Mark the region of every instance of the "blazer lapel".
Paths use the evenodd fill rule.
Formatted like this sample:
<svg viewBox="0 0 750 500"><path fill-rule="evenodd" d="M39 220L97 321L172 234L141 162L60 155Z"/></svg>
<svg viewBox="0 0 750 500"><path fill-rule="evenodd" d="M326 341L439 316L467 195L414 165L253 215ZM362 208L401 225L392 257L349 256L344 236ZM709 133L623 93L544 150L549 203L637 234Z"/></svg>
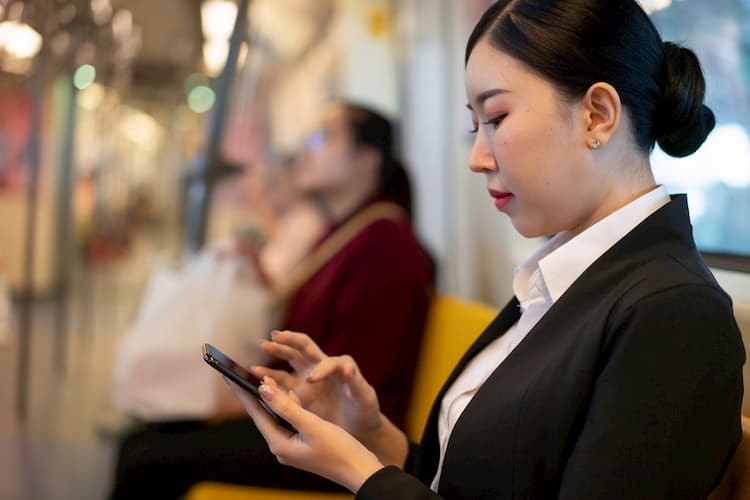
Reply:
<svg viewBox="0 0 750 500"><path fill-rule="evenodd" d="M420 451L415 464L416 475L426 484L430 483L436 472L439 459L439 444L437 432L437 424L441 403L445 393L463 371L467 364L482 350L493 341L507 332L510 327L517 322L521 315L520 304L515 296L510 301L483 332L462 357L441 389L432 406L425 428L420 446Z"/></svg>

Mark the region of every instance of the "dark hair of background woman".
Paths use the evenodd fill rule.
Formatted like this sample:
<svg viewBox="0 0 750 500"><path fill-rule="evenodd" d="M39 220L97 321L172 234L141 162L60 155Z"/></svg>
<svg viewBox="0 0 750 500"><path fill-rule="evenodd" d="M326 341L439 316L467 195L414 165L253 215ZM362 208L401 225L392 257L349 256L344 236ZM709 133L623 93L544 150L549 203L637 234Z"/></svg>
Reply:
<svg viewBox="0 0 750 500"><path fill-rule="evenodd" d="M413 214L411 185L406 171L402 164L396 157L394 149L394 128L390 121L374 110L362 105L351 103L343 103L350 131L355 145L359 147L372 147L381 154L380 177L380 190L379 195L394 202L403 208L411 219Z"/></svg>
<svg viewBox="0 0 750 500"><path fill-rule="evenodd" d="M582 97L593 83L606 82L616 89L632 123L633 135L638 146L648 154L657 142L668 155L679 157L687 156L698 149L715 125L714 114L704 105L705 81L698 59L692 51L669 42L663 42L654 25L635 0L499 0L486 11L470 36L466 50L466 62L477 43L486 36L493 47L517 59L557 87L562 94L572 98Z"/></svg>

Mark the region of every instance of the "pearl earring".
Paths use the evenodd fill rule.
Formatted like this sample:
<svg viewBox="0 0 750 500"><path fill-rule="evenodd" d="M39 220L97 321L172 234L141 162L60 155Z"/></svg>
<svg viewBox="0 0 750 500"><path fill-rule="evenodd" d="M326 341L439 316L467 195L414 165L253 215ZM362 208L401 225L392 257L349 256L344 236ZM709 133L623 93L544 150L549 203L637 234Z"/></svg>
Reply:
<svg viewBox="0 0 750 500"><path fill-rule="evenodd" d="M595 138L591 142L591 148L594 149L598 149L601 147L601 143L600 140Z"/></svg>

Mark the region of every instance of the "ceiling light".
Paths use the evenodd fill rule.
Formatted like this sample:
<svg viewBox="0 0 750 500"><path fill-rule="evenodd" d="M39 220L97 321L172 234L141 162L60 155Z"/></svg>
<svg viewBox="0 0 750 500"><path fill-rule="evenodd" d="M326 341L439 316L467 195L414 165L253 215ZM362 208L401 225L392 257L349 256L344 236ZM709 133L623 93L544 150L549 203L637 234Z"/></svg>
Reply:
<svg viewBox="0 0 750 500"><path fill-rule="evenodd" d="M228 40L232 34L237 14L237 5L233 2L229 0L205 0L201 6L201 13L202 31L205 39L210 40Z"/></svg>
<svg viewBox="0 0 750 500"><path fill-rule="evenodd" d="M16 58L21 59L28 59L33 57L38 53L42 46L42 39L41 35L28 25L17 21L6 21L0 23L0 48L2 48Z"/></svg>
<svg viewBox="0 0 750 500"><path fill-rule="evenodd" d="M204 86L197 86L190 90L188 97L188 105L193 112L197 113L203 113L211 109L215 102L215 93L211 88Z"/></svg>
<svg viewBox="0 0 750 500"><path fill-rule="evenodd" d="M84 90L94 83L96 76L96 69L92 65L86 64L81 66L76 70L74 74L73 81L75 87L80 90Z"/></svg>
<svg viewBox="0 0 750 500"><path fill-rule="evenodd" d="M79 105L84 109L91 111L97 109L102 102L105 96L105 91L102 85L94 83L79 93L77 97Z"/></svg>
<svg viewBox="0 0 750 500"><path fill-rule="evenodd" d="M229 43L225 40L207 40L203 46L203 53L204 65L207 73L211 76L215 76L219 74L225 65L229 49Z"/></svg>
<svg viewBox="0 0 750 500"><path fill-rule="evenodd" d="M154 118L145 112L131 108L126 108L120 122L119 129L122 134L134 143L148 150L153 150L157 147L162 135L162 128Z"/></svg>

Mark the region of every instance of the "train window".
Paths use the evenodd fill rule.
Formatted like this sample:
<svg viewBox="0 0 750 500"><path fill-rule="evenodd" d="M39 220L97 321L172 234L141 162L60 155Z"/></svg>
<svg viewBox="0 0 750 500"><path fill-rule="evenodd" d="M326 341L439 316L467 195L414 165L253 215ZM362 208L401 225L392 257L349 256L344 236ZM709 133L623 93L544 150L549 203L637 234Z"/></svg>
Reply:
<svg viewBox="0 0 750 500"><path fill-rule="evenodd" d="M666 185L673 192L686 192L688 196L696 242L711 264L743 270L750 270L750 0L641 0L664 39L681 43L695 51L701 61L707 82L707 105L713 109L718 124L705 143L695 154L683 159L670 158L657 148L651 157L657 181Z"/></svg>

